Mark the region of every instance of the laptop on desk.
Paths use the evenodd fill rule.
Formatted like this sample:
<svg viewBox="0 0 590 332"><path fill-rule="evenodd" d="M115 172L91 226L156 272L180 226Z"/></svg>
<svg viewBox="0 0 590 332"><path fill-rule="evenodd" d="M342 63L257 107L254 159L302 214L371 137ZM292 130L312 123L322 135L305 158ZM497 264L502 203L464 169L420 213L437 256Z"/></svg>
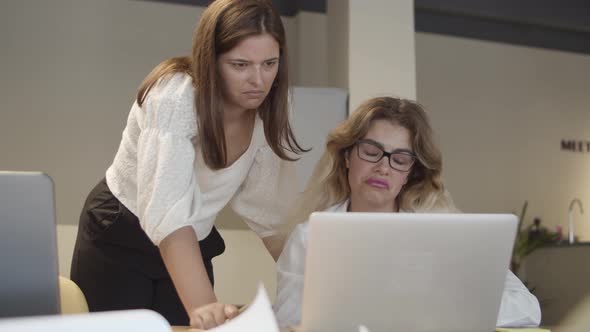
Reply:
<svg viewBox="0 0 590 332"><path fill-rule="evenodd" d="M58 273L55 210L53 186L52 180L46 175L41 173L19 172L0 172L0 318L23 316L56 314L60 312L58 284Z"/></svg>
<svg viewBox="0 0 590 332"><path fill-rule="evenodd" d="M434 214L340 213L321 212L311 214L305 272L301 330L305 332L359 331L360 325L372 332L394 331L401 332L487 332L494 331L517 227L517 216L506 214Z"/></svg>

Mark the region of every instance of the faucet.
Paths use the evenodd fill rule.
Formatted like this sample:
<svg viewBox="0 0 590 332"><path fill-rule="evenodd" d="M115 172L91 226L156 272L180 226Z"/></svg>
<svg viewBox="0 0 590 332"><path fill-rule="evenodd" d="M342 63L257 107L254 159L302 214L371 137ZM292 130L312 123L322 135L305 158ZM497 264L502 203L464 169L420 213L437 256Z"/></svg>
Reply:
<svg viewBox="0 0 590 332"><path fill-rule="evenodd" d="M574 206L576 203L578 204L580 209L580 213L583 214L583 207L581 202L579 199L575 198L570 202L569 209L569 244L573 244L574 242L574 229L573 210Z"/></svg>

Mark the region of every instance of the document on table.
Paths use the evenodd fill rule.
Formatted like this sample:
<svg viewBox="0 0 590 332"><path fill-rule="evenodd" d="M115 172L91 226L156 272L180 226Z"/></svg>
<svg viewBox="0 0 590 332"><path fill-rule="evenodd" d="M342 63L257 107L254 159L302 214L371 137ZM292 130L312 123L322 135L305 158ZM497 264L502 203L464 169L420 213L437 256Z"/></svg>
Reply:
<svg viewBox="0 0 590 332"><path fill-rule="evenodd" d="M264 287L261 283L254 299L244 311L235 318L215 328L207 330L211 332L242 332L247 331L270 332L279 332L278 325L269 299Z"/></svg>

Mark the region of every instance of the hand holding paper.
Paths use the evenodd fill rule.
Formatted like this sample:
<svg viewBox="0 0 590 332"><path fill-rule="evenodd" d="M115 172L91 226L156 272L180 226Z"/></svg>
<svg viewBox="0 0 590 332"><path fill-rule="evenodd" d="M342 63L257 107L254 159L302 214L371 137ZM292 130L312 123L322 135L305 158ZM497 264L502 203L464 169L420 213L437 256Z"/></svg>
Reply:
<svg viewBox="0 0 590 332"><path fill-rule="evenodd" d="M202 329L210 329L225 323L229 319L235 318L238 314L238 310L236 306L230 304L216 303L213 303L206 305L199 308L190 313L190 325L195 328Z"/></svg>
<svg viewBox="0 0 590 332"><path fill-rule="evenodd" d="M257 294L252 302L240 315L224 324L207 331L218 332L242 332L246 331L269 332L280 332L270 302L264 287L260 284Z"/></svg>

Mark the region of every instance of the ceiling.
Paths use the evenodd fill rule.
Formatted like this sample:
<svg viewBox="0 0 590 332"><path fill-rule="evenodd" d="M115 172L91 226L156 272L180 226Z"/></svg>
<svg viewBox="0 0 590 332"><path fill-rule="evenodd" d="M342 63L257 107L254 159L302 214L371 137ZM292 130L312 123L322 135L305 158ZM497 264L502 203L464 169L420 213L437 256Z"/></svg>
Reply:
<svg viewBox="0 0 590 332"><path fill-rule="evenodd" d="M590 0L437 0L414 0L415 4L415 31L449 35L521 45L590 54ZM326 0L271 0L282 16L293 16L302 11L326 13ZM188 5L207 6L212 0L139 0L143 1L154 1ZM346 0L350 1L366 1L368 6L375 0Z"/></svg>

